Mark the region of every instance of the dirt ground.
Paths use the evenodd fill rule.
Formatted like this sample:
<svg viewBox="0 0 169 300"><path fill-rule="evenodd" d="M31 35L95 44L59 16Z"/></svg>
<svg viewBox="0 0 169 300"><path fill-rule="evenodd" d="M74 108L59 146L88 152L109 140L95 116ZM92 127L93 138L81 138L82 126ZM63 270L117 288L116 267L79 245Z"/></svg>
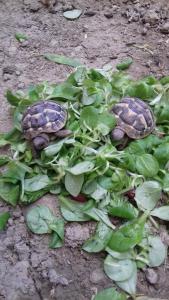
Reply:
<svg viewBox="0 0 169 300"><path fill-rule="evenodd" d="M131 74L138 78L144 75L153 74L160 77L169 73L169 0L135 0L131 1L125 0L121 1L101 0L58 0L54 7L46 8L36 0L0 0L0 126L0 132L4 132L12 128L12 124L9 107L4 96L5 91L9 88L13 90L23 90L32 84L43 81L58 82L64 80L71 70L70 68L47 61L43 58L42 53L56 53L78 58L89 67L102 67L107 64L114 66L123 58L130 56L134 59L134 63L130 69ZM112 286L112 283L103 272L103 259L106 254L90 255L81 250L81 245L89 236L92 229L92 224L70 224L66 226L65 241L65 246L57 250L48 250L48 237L33 235L28 231L24 222L24 211L18 207L14 209L10 208L13 217L9 220L6 232L0 233L0 300L48 300L52 299L63 300L90 300L95 293L103 288ZM144 272L140 272L138 283L138 292L148 296L164 298L169 299L169 291L168 287L169 271L167 265L154 269L159 281L153 285L148 282ZM70 21L63 17L63 12L73 8L82 9L83 13L78 20ZM29 39L21 44L14 38L17 32L25 33ZM43 200L55 206L56 201L55 197L47 196ZM8 207L0 201L0 212Z"/></svg>

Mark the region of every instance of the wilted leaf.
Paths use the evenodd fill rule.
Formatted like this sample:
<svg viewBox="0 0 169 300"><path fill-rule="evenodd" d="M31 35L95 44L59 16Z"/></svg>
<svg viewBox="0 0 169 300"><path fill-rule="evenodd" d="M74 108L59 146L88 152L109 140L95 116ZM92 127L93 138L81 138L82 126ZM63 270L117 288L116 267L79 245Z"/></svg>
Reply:
<svg viewBox="0 0 169 300"><path fill-rule="evenodd" d="M82 13L82 10L76 9L72 9L74 10L69 10L64 12L63 15L66 19L73 20L79 18Z"/></svg>
<svg viewBox="0 0 169 300"><path fill-rule="evenodd" d="M62 55L52 54L44 54L44 57L49 60L54 62L60 64L68 65L74 67L80 66L81 64L80 62L72 58L67 57Z"/></svg>

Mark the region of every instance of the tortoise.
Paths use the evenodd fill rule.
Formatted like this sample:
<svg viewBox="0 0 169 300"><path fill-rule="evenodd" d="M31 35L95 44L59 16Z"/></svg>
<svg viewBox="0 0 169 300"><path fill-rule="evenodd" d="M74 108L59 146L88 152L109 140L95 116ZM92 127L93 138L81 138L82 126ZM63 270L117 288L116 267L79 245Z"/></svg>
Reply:
<svg viewBox="0 0 169 300"><path fill-rule="evenodd" d="M143 101L138 98L134 98L124 97L120 102L116 104L112 107L111 112L115 114L115 117L117 121L117 125L111 133L112 140L119 141L125 137L133 139L141 139L147 136L154 130L155 126L155 121L154 116L149 106Z"/></svg>
<svg viewBox="0 0 169 300"><path fill-rule="evenodd" d="M61 129L65 126L67 119L67 112L65 108L60 104L53 101L43 100L32 105L27 108L23 115L21 124L22 126L23 134L26 140L31 141L32 146L35 151L41 150L48 146L49 142L57 137L65 137L69 135L72 131L65 129Z"/></svg>

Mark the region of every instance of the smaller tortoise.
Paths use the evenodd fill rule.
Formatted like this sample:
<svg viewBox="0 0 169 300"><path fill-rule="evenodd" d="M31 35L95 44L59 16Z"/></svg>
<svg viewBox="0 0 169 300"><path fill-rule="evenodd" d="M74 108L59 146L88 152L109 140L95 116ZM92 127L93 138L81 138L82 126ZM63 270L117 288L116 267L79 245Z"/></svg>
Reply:
<svg viewBox="0 0 169 300"><path fill-rule="evenodd" d="M22 118L22 128L25 139L31 141L34 150L40 150L48 146L49 142L56 137L64 137L70 134L70 130L62 129L65 125L67 120L67 112L65 108L60 104L53 101L48 101L47 100L38 102L27 108Z"/></svg>
<svg viewBox="0 0 169 300"><path fill-rule="evenodd" d="M122 139L125 135L130 138L133 139L141 139L147 136L154 130L155 126L155 120L152 112L150 108L146 103L141 100L137 98L131 98L125 97L127 98L124 98L118 103L113 106L111 110L115 115L117 121L117 125L110 135L112 135L112 139L118 141Z"/></svg>

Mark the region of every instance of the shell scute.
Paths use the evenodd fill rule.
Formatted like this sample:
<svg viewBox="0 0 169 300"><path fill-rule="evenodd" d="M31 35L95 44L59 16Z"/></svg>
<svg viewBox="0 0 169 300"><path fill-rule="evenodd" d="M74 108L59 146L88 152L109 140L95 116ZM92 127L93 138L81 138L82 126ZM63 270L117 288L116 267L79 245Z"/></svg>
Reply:
<svg viewBox="0 0 169 300"><path fill-rule="evenodd" d="M153 114L151 110L147 104L141 100L137 98L131 98L127 97L122 99L119 103L115 104L112 110L114 113L117 120L117 124L130 138L137 139L142 138L150 134L153 130L155 126L155 122Z"/></svg>
<svg viewBox="0 0 169 300"><path fill-rule="evenodd" d="M67 112L65 108L61 105L60 104L53 101L49 101L45 100L47 101L42 101L38 102L27 108L27 109L23 116L22 121L22 127L24 135L26 139L31 139L37 136L41 133L53 133L58 131L65 126L65 125L67 118Z"/></svg>

